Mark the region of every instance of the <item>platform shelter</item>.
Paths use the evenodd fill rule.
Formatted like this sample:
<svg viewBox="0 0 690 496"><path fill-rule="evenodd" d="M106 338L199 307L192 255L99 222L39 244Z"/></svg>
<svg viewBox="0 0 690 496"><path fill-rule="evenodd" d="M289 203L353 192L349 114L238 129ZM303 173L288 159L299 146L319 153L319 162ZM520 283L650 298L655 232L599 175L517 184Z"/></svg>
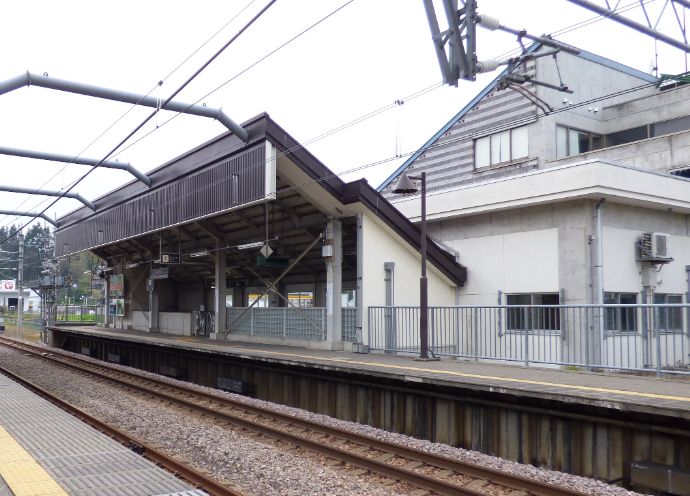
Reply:
<svg viewBox="0 0 690 496"><path fill-rule="evenodd" d="M56 256L66 257L88 249L105 261L99 275L103 278L108 309L107 327L261 342L276 342L334 349L346 347L346 343L367 344L368 307L392 304L394 293L396 305L419 305L420 231L364 180L344 183L265 113L243 124L250 134L246 143L229 131L149 172L150 186L135 180L95 200L96 211L83 207L59 219L56 231ZM458 263L456 255L428 239L429 295L434 305L456 304L457 289L466 281L466 268Z"/></svg>

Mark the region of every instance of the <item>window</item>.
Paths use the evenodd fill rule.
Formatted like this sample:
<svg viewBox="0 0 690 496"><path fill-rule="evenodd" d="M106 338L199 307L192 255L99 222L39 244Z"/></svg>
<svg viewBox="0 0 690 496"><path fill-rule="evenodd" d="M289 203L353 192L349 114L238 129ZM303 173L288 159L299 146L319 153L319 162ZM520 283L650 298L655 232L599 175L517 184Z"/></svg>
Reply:
<svg viewBox="0 0 690 496"><path fill-rule="evenodd" d="M690 167L686 167L686 168L671 170L670 173L672 175L688 178L690 179Z"/></svg>
<svg viewBox="0 0 690 496"><path fill-rule="evenodd" d="M602 148L603 144L601 135L569 128L562 126L557 126L556 131L557 159L564 158L569 156L583 153Z"/></svg>
<svg viewBox="0 0 690 496"><path fill-rule="evenodd" d="M287 293L288 301L292 304L291 306L303 308L309 308L313 307L313 303L314 295L313 291L306 291L302 290L300 291L290 291Z"/></svg>
<svg viewBox="0 0 690 496"><path fill-rule="evenodd" d="M356 289L343 289L341 293L341 304L342 308L356 308Z"/></svg>
<svg viewBox="0 0 690 496"><path fill-rule="evenodd" d="M617 306L615 307L605 308L605 330L619 332L637 332L637 307L621 307ZM606 292L604 295L604 305L633 305L637 304L637 294L633 293L620 293Z"/></svg>
<svg viewBox="0 0 690 496"><path fill-rule="evenodd" d="M675 307L661 306L654 309L655 315L655 329L661 332L682 332L682 307ZM682 295L678 294L654 294L654 304L664 305L673 304L678 304L682 303Z"/></svg>
<svg viewBox="0 0 690 496"><path fill-rule="evenodd" d="M649 138L649 130L647 125L608 134L606 136L606 146L614 146L633 142Z"/></svg>
<svg viewBox="0 0 690 496"><path fill-rule="evenodd" d="M504 131L480 138L475 140L475 168L481 168L504 163L528 157L528 135L527 126L517 128Z"/></svg>
<svg viewBox="0 0 690 496"><path fill-rule="evenodd" d="M247 296L248 300L248 306L251 306L254 302L254 301L258 300L254 307L264 308L269 306L269 298L267 294L261 295L261 293L254 292L250 292Z"/></svg>
<svg viewBox="0 0 690 496"><path fill-rule="evenodd" d="M660 136L685 131L690 129L690 116L686 116L651 124L651 136Z"/></svg>
<svg viewBox="0 0 690 496"><path fill-rule="evenodd" d="M510 331L532 331L537 330L560 331L560 311L558 307L560 303L560 296L556 293L536 293L532 294L510 294L506 295L506 301L508 306L521 306L518 308L507 308L507 329Z"/></svg>

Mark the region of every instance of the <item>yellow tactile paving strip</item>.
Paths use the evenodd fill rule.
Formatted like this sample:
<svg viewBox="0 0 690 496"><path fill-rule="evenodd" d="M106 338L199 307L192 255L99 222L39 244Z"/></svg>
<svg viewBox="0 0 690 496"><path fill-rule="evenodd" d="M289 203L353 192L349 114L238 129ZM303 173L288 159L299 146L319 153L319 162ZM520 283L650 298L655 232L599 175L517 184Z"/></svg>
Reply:
<svg viewBox="0 0 690 496"><path fill-rule="evenodd" d="M0 427L0 474L15 496L67 496L66 492L55 481L33 458L1 425Z"/></svg>

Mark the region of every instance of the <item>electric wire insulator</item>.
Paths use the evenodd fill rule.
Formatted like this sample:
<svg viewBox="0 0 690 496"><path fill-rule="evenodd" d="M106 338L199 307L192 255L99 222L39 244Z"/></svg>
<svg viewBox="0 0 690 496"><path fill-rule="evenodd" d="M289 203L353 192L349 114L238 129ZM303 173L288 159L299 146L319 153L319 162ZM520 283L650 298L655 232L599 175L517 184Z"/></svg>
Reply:
<svg viewBox="0 0 690 496"><path fill-rule="evenodd" d="M486 29L493 31L499 29L501 25L500 21L496 18L482 14L477 16L477 19L480 25Z"/></svg>
<svg viewBox="0 0 690 496"><path fill-rule="evenodd" d="M476 65L477 71L479 73L491 72L496 70L500 64L499 60L495 59L490 59L488 60L478 61Z"/></svg>

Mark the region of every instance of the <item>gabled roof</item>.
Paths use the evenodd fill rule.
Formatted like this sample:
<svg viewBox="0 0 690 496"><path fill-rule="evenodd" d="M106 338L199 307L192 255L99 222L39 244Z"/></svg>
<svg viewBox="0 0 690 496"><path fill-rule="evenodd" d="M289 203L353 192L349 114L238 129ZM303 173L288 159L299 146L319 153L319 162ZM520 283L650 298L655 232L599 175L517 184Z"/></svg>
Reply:
<svg viewBox="0 0 690 496"><path fill-rule="evenodd" d="M86 207L80 208L58 219L59 226L55 235L67 237L67 230L100 215L102 225L127 222L126 218L119 217L115 210L119 206L129 204L138 198L164 188L193 174L229 158L260 146L267 140L334 199L345 205L359 202L400 237L401 241L410 245L416 252L421 250L421 234L419 228L414 224L363 179L345 183L265 113L245 122L241 125L249 131L249 142L244 143L229 131L189 151L149 172L153 185L148 189L140 181L132 181L102 196L96 202L99 209L95 212ZM427 237L427 253L429 262L451 281L460 286L464 285L468 271L449 253ZM78 249L73 239L70 248L75 251L112 244L154 231L149 224L140 231L111 241L92 243ZM180 219L155 228L156 231L190 222L191 220ZM56 242L57 250L66 249L61 243ZM172 218L169 212L168 219Z"/></svg>
<svg viewBox="0 0 690 496"><path fill-rule="evenodd" d="M380 192L385 188L407 168L413 163L431 146L451 128L459 121L489 93L494 90L501 78L508 74L509 68L506 68L474 97L463 109L453 117L437 132L387 178L376 188ZM612 69L643 80L652 83L660 80L656 77L620 63L592 53L587 51L578 49L580 52L577 56L589 61L608 67ZM527 49L528 53L532 53L542 46L540 43L534 43Z"/></svg>

